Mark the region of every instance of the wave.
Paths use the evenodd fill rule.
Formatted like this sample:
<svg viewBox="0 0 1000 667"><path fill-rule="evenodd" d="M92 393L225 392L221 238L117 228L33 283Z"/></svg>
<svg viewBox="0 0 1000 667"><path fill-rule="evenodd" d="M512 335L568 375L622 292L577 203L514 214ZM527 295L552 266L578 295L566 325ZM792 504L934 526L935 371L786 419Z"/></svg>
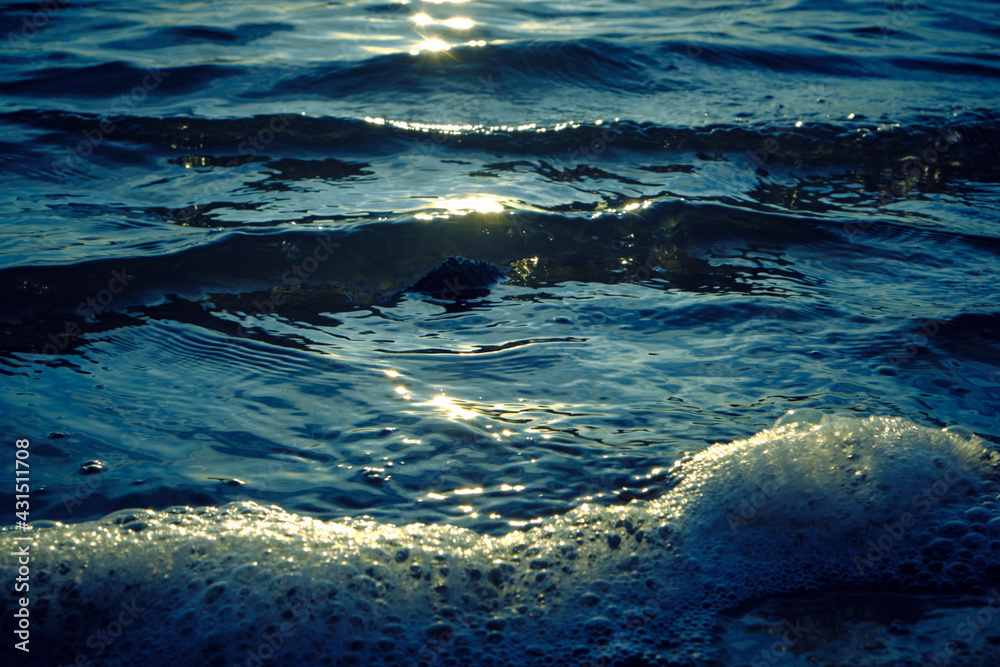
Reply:
<svg viewBox="0 0 1000 667"><path fill-rule="evenodd" d="M239 68L214 65L197 65L162 69L156 68L143 68L124 62L109 62L85 67L48 67L25 73L19 80L0 82L0 95L48 98L85 97L107 98L110 91L127 93L141 87L143 100L150 94L180 94L198 90L210 83L240 74L243 70ZM126 109L130 106L123 100L119 108Z"/></svg>
<svg viewBox="0 0 1000 667"><path fill-rule="evenodd" d="M753 289L787 295L816 288L818 277L805 275L791 266L745 267L739 248L751 243L851 251L858 239L899 242L900 247L880 250L881 261L913 264L913 247L932 242L974 252L986 259L1000 254L1000 243L994 237L884 222L875 227L828 217L810 217L709 202L692 202L664 197L647 201L643 208L557 214L523 210L463 214L460 225L427 225L419 216L395 215L317 222L312 230L304 219L296 225L222 228L211 219L210 208L194 209L150 209L148 213L182 225L214 227L194 243L186 238L131 248L123 244L117 257L83 261L11 266L0 269L0 287L8 297L0 307L0 319L12 322L69 316L88 321L135 306L151 308L175 298L197 303L208 300L224 310L260 315L273 312L311 313L398 302L407 287L415 284L452 254L501 267L505 284L537 289L568 282L635 283L695 292L748 291L747 279L760 283ZM468 290L465 300L487 297L490 289ZM15 348L32 349L30 331ZM783 283L782 290L761 283L765 277ZM344 173L345 167L337 162L332 172Z"/></svg>
<svg viewBox="0 0 1000 667"><path fill-rule="evenodd" d="M221 306L228 295L247 295L279 306L320 301L326 309L392 302L445 259L443 246L472 259L504 267L512 284L535 287L573 280L610 282L703 278L728 283L726 273L695 257L679 258L680 245L707 243L718 247L728 237L751 233L765 241L770 235L788 240L845 242L836 229L804 228L787 217L757 213L735 216L731 208L666 200L652 204L639 215L611 212L602 217L544 214L527 211L467 214L460 225L446 227L428 226L408 215L382 222L365 219L333 229L238 229L215 232L199 243L184 243L172 253L155 244L147 252L97 260L0 269L0 285L8 296L0 310L0 316L8 321L67 313L91 320L100 313L133 305L155 305L172 296L197 301L213 296ZM613 254L581 264L578 258L592 254L596 246L607 247ZM621 238L631 238L630 246L622 247ZM489 244L481 241L483 233L491 236ZM398 248L408 249L401 257Z"/></svg>
<svg viewBox="0 0 1000 667"><path fill-rule="evenodd" d="M918 52L912 57L886 57L862 32L848 31L836 49L812 37L789 44L762 44L755 40L728 40L710 36L681 40L670 34L631 39L598 35L567 40L524 37L453 43L443 52L414 53L406 49L354 59L334 51L325 59L299 62L268 58L268 63L227 59L232 65L216 65L210 57L194 57L182 66L149 69L123 60L30 69L31 61L25 59L15 81L0 82L0 93L25 98L104 98L132 90L138 84L146 85L149 95L216 94L222 85L229 85L236 97L247 100L364 98L368 102L377 102L401 95L469 94L481 88L484 81L502 81L513 92L528 86L567 86L599 93L634 97L700 87L704 75L715 79L731 70L860 79L918 78L943 73L955 77L995 79L1000 70L983 62L992 54L974 51ZM182 26L155 29L141 38L110 40L102 45L109 56L126 57L139 50L171 49L198 42L207 47L224 46L252 54L257 40L298 32L291 24L248 24L217 29ZM703 77L692 77L688 67L694 67Z"/></svg>
<svg viewBox="0 0 1000 667"><path fill-rule="evenodd" d="M596 40L581 40L572 42L522 42L502 43L483 48L462 49L461 58L416 58L406 53L376 56L359 63L325 63L313 66L311 73L296 67L277 78L280 82L267 89L247 92L242 95L248 99L269 99L305 96L340 99L360 96L372 101L385 94L398 95L401 91L415 95L445 92L469 93L502 81L508 86L554 84L580 84L587 87L630 92L640 87L644 93L673 90L687 85L679 81L669 83L653 76L655 63L629 47Z"/></svg>
<svg viewBox="0 0 1000 667"><path fill-rule="evenodd" d="M1000 486L1000 454L963 429L933 430L899 418L847 418L802 410L787 414L770 430L681 459L669 471L664 492L656 499L609 507L586 504L529 528L494 537L446 525L391 525L362 519L324 522L247 502L215 507L120 511L96 522L35 528L26 547L32 556L30 623L33 656L62 661L97 650L96 633L119 618L113 648L100 657L109 665L219 662L233 665L276 655L286 662L399 665L423 653L446 664L549 665L608 656L629 665L724 664L725 650L712 636L720 613L768 596L842 590L923 593L984 590L1000 581L1000 519L996 519ZM4 601L4 632L17 630L16 600ZM13 579L13 565L3 564L4 578Z"/></svg>
<svg viewBox="0 0 1000 667"><path fill-rule="evenodd" d="M310 117L292 114L223 119L188 117L155 118L125 115L111 119L95 114L30 109L0 114L0 121L52 133L38 138L40 143L62 145L101 132L101 141L140 144L156 150L189 151L196 166L238 166L267 155L269 150L336 148L356 154L378 155L401 148L400 142L415 142L433 149L497 151L509 155L565 155L583 164L595 160L608 149L625 149L645 152L684 151L711 161L713 155L742 158L741 164L752 171L768 164L829 165L875 170L905 161L917 170L928 167L954 169L957 173L991 175L995 167L995 152L990 148L1000 142L1000 112L985 109L969 111L950 118L921 116L906 125L861 119L836 123L717 125L689 128L621 120L601 124L569 122L553 127L432 124L380 118L359 119ZM202 153L217 148L228 149L229 154Z"/></svg>

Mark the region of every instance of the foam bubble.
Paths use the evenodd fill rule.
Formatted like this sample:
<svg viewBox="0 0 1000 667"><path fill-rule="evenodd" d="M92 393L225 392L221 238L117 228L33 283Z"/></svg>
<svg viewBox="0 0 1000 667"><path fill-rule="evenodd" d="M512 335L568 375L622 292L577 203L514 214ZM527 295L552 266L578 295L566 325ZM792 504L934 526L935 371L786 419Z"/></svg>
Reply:
<svg viewBox="0 0 1000 667"><path fill-rule="evenodd" d="M493 537L449 525L396 526L360 520L325 522L246 502L219 507L121 511L95 522L37 529L32 545L31 618L33 658L68 664L80 656L109 665L219 665L306 664L366 665L455 664L539 665L599 663L603 660L643 664L712 662L722 650L712 635L719 611L779 593L848 588L909 591L972 590L1000 582L1000 528L998 524L998 455L971 433L934 430L894 418L838 418L797 411L769 429L742 441L717 445L678 462L671 471L669 488L657 500L612 507L586 504L529 530ZM8 598L3 618L8 632L12 609Z"/></svg>

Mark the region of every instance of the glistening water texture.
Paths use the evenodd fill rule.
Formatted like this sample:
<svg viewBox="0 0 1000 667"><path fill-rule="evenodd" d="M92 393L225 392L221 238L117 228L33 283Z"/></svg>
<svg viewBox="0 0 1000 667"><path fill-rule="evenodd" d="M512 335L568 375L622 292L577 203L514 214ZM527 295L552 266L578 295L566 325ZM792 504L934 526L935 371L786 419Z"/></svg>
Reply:
<svg viewBox="0 0 1000 667"><path fill-rule="evenodd" d="M944 458L921 465L913 442L938 443L931 432L959 424L978 435L984 460L1000 443L1000 232L1000 8L993 2L489 2L77 3L0 3L0 221L0 431L31 440L31 512L41 544L68 544L114 522L48 530L50 523L81 524L124 509L210 506L210 510L149 515L150 539L202 557L209 574L234 559L265 574L242 569L217 628L185 649L229 665L258 649L277 598L297 586L316 589L336 652L286 642L310 664L661 664L771 664L798 659L827 664L990 664L1000 645L1000 610L968 637L954 629L965 615L985 608L1000 579L995 474L965 461L961 493ZM51 660L97 659L87 634L114 619L119 598L92 599L116 575L141 588L171 568L122 554L115 536L86 554L71 547L41 587L77 571L77 598L44 603L36 641L53 636ZM742 449L720 463L709 445L751 438L792 408L888 419L865 433L799 411L821 434ZM376 575L364 569L408 539L431 561L436 539L460 581L413 577L413 597L396 570ZM143 632L164 621L163 610L139 617L148 629L107 645L101 660L153 665ZM520 555L533 534L574 542L573 521L586 525L585 567L547 545L545 558ZM218 615L205 599L213 574L193 578L178 628ZM828 543L809 533L798 548L838 553L804 578L788 532L826 527ZM343 597L334 603L319 582L326 557L293 555L323 548L358 571L328 575ZM904 526L901 511L923 517L921 502L958 521ZM228 536L255 554L280 543L255 562L208 544ZM704 460L731 483L703 501ZM793 492L818 505L851 507L842 518L795 506ZM360 585L380 592L352 622ZM801 468L786 462L805 441L815 448ZM501 601L484 603L474 578L478 571ZM343 524L367 534L377 547L344 539ZM260 607L240 618L240 585ZM747 562L762 563L756 588L743 581ZM659 538L636 545L633 519ZM486 649L475 655L460 651L466 635ZM545 640L523 637L544 616ZM0 499L13 516L14 487L6 485ZM273 584L276 569L300 583ZM201 534L191 545L170 531Z"/></svg>

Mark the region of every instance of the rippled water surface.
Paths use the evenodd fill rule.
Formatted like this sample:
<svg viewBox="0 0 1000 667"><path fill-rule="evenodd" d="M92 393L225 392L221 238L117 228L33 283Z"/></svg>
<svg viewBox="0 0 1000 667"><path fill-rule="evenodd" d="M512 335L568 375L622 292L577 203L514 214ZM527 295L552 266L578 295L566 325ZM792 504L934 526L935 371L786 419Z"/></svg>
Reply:
<svg viewBox="0 0 1000 667"><path fill-rule="evenodd" d="M32 519L79 523L122 508L216 505L244 499L323 519L368 516L386 524L445 523L499 536L589 502L618 503L661 496L668 468L685 454L759 432L790 408L903 417L932 428L961 424L995 445L1000 441L1000 231L1000 84L1000 9L992 2L483 2L217 2L5 4L0 7L0 139L3 149L0 254L0 426L9 438L31 438ZM429 290L410 289L450 256L491 264L504 273L497 282L454 273Z"/></svg>

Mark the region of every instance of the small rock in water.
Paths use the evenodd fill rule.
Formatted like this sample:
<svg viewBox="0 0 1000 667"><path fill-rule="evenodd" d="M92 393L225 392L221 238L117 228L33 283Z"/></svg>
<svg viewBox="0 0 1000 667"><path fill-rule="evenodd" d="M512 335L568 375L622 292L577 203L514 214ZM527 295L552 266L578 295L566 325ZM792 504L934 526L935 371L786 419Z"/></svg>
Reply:
<svg viewBox="0 0 1000 667"><path fill-rule="evenodd" d="M448 258L407 289L406 291L428 295L439 299L460 300L485 297L494 284L504 277L504 272L498 267L490 263L453 256Z"/></svg>
<svg viewBox="0 0 1000 667"><path fill-rule="evenodd" d="M80 474L85 475L99 474L105 471L106 469L102 461L96 460L90 460L82 463L79 469Z"/></svg>

